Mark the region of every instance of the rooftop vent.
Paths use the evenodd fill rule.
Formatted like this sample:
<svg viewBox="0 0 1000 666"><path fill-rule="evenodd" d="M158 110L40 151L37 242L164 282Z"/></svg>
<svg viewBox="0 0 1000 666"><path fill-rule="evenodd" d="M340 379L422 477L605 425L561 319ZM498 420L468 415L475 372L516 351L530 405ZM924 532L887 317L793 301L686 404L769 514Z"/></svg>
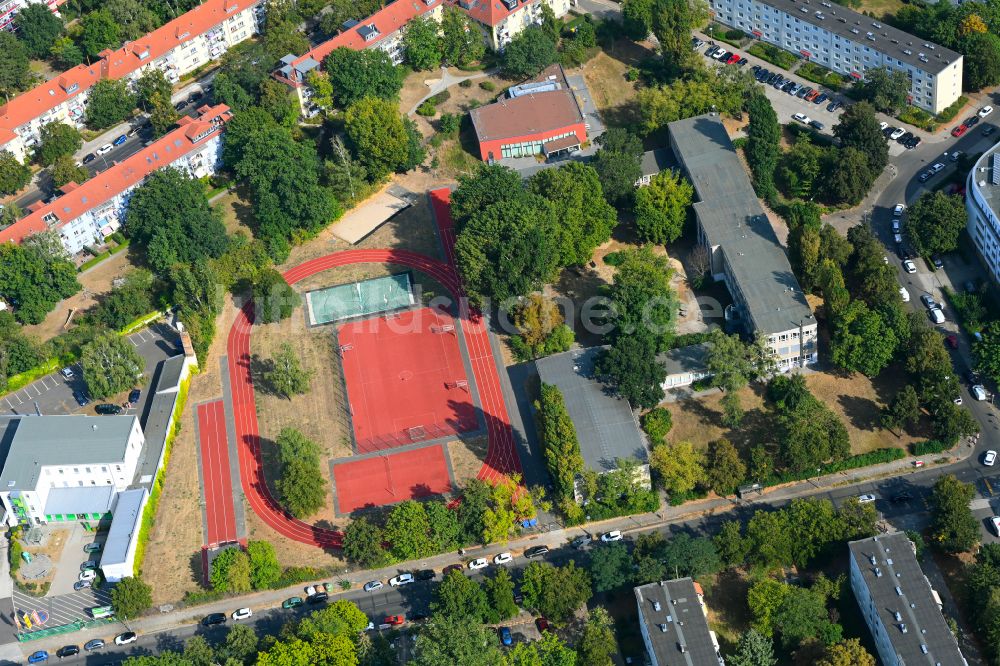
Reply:
<svg viewBox="0 0 1000 666"><path fill-rule="evenodd" d="M898 586L896 586L895 589L896 593L898 596L902 596L903 594L901 588Z"/></svg>
<svg viewBox="0 0 1000 666"><path fill-rule="evenodd" d="M653 605L654 611L659 611L661 610L661 606L659 602L654 600Z"/></svg>
<svg viewBox="0 0 1000 666"><path fill-rule="evenodd" d="M926 644L921 644L920 649L921 647L921 652L924 654L928 654L928 648Z"/></svg>
<svg viewBox="0 0 1000 666"><path fill-rule="evenodd" d="M660 626L659 627L661 632L666 633L667 631L667 625L662 623L658 625Z"/></svg>

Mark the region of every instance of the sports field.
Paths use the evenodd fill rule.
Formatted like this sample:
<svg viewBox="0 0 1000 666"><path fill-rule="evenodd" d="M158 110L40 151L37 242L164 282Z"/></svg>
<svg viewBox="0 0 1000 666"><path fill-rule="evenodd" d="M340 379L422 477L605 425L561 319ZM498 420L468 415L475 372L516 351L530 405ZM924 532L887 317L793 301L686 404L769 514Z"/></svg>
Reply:
<svg viewBox="0 0 1000 666"><path fill-rule="evenodd" d="M312 291L306 293L306 304L310 325L314 326L408 307L414 304L415 300L412 290L409 272L345 284L337 285Z"/></svg>

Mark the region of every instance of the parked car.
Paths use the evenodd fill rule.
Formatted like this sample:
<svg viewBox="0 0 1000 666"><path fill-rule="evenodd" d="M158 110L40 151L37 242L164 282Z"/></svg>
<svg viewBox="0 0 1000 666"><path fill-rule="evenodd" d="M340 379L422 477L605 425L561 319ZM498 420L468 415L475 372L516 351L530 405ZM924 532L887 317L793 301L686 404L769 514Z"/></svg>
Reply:
<svg viewBox="0 0 1000 666"><path fill-rule="evenodd" d="M127 140L128 138L126 134L122 134L114 139L112 143L115 147L123 145Z"/></svg>
<svg viewBox="0 0 1000 666"><path fill-rule="evenodd" d="M843 106L841 102L837 101L832 101L827 107L827 111L832 112L836 111Z"/></svg>
<svg viewBox="0 0 1000 666"><path fill-rule="evenodd" d="M363 589L366 592L373 592L382 589L384 586L382 582L378 580L374 580L368 582L364 584Z"/></svg>
<svg viewBox="0 0 1000 666"><path fill-rule="evenodd" d="M135 642L137 639L137 633L130 631L128 631L123 633L116 636L114 640L115 644L120 646L129 644Z"/></svg>
<svg viewBox="0 0 1000 666"><path fill-rule="evenodd" d="M984 118L989 115L993 112L993 106L984 106L976 113L980 118Z"/></svg>
<svg viewBox="0 0 1000 666"><path fill-rule="evenodd" d="M977 116L973 116L969 118L963 123L967 129L971 128L979 123L980 119L977 114Z"/></svg>
<svg viewBox="0 0 1000 666"><path fill-rule="evenodd" d="M183 111L187 104L186 100L182 100L180 101L174 105L174 109L179 112Z"/></svg>
<svg viewBox="0 0 1000 666"><path fill-rule="evenodd" d="M524 555L527 558L533 558L543 556L549 552L549 548L543 545L539 545L525 550Z"/></svg>
<svg viewBox="0 0 1000 666"><path fill-rule="evenodd" d="M589 535L580 535L573 540L571 545L577 549L581 549L591 543L592 539Z"/></svg>
<svg viewBox="0 0 1000 666"><path fill-rule="evenodd" d="M931 320L935 324L939 325L945 322L945 317L942 310L939 308L933 308L928 311L928 315Z"/></svg>
<svg viewBox="0 0 1000 666"><path fill-rule="evenodd" d="M907 303L910 301L910 296L908 292L905 287L900 287L899 291L902 302Z"/></svg>
<svg viewBox="0 0 1000 666"><path fill-rule="evenodd" d="M97 568L97 562L93 560L87 560L79 566L81 571L89 570Z"/></svg>
<svg viewBox="0 0 1000 666"><path fill-rule="evenodd" d="M870 503L876 501L876 497L872 494L862 494L857 498L860 503Z"/></svg>
<svg viewBox="0 0 1000 666"><path fill-rule="evenodd" d="M903 268L906 273L914 273L917 271L915 263L911 260L905 260L902 264Z"/></svg>
<svg viewBox="0 0 1000 666"><path fill-rule="evenodd" d="M619 541L623 539L623 536L620 530L615 530L602 534L600 538L602 542L608 543L609 542Z"/></svg>
<svg viewBox="0 0 1000 666"><path fill-rule="evenodd" d="M399 626L405 623L405 619L404 615L393 615L385 617L383 623L393 626Z"/></svg>
<svg viewBox="0 0 1000 666"><path fill-rule="evenodd" d="M73 588L76 592L84 589L88 589L92 587L91 581L78 581L74 583Z"/></svg>
<svg viewBox="0 0 1000 666"><path fill-rule="evenodd" d="M963 124L956 127L951 131L951 135L956 138L960 137L964 135L969 128Z"/></svg>
<svg viewBox="0 0 1000 666"><path fill-rule="evenodd" d="M239 609L238 609L232 613L233 620L237 621L247 619L252 616L252 610L248 607L244 607Z"/></svg>
<svg viewBox="0 0 1000 666"><path fill-rule="evenodd" d="M748 64L748 59L745 57L741 57L737 63L736 62L737 66L742 67Z"/></svg>
<svg viewBox="0 0 1000 666"><path fill-rule="evenodd" d="M990 136L996 129L996 127L992 125L986 125L981 131L982 136Z"/></svg>
<svg viewBox="0 0 1000 666"><path fill-rule="evenodd" d="M80 653L80 648L76 645L68 645L59 649L56 653L57 657L61 659L67 657L76 655Z"/></svg>
<svg viewBox="0 0 1000 666"><path fill-rule="evenodd" d="M544 616L536 618L535 623L537 628L540 633L546 632L550 630L550 626L546 618Z"/></svg>
<svg viewBox="0 0 1000 666"><path fill-rule="evenodd" d="M796 97L802 99L813 90L807 86L801 89L796 93Z"/></svg>
<svg viewBox="0 0 1000 666"><path fill-rule="evenodd" d="M404 586L412 583L415 581L414 576L410 573L403 573L391 578L389 581L391 587Z"/></svg>
<svg viewBox="0 0 1000 666"><path fill-rule="evenodd" d="M920 299L923 304L929 309L937 307L935 300L930 295L925 293L926 294L921 294Z"/></svg>
<svg viewBox="0 0 1000 666"><path fill-rule="evenodd" d="M821 104L827 100L829 98L827 94L823 93L822 93L812 100L814 104Z"/></svg>
<svg viewBox="0 0 1000 666"><path fill-rule="evenodd" d="M138 403L141 397L141 389L133 389L129 394L128 398L128 402L134 405Z"/></svg>
<svg viewBox="0 0 1000 666"><path fill-rule="evenodd" d="M489 561L485 558L478 558L469 562L467 566L471 570L476 570L483 569L489 566Z"/></svg>
<svg viewBox="0 0 1000 666"><path fill-rule="evenodd" d="M931 254L931 261L934 266L939 269L943 268L944 264L939 254Z"/></svg>
<svg viewBox="0 0 1000 666"><path fill-rule="evenodd" d="M298 607L303 605L304 601L301 597L295 596L282 602L282 609L290 609Z"/></svg>
<svg viewBox="0 0 1000 666"><path fill-rule="evenodd" d="M507 552L496 555L493 559L493 563L496 565L502 565L507 564L513 561L513 557L511 553Z"/></svg>
<svg viewBox="0 0 1000 666"><path fill-rule="evenodd" d="M998 536L1000 536L1000 517L994 515L991 519L991 523L994 533Z"/></svg>
<svg viewBox="0 0 1000 666"><path fill-rule="evenodd" d="M307 597L307 603L315 605L327 601L329 597L328 593L324 592L317 592Z"/></svg>
<svg viewBox="0 0 1000 666"><path fill-rule="evenodd" d="M985 452L983 459L983 464L986 466L994 466L997 458L997 450L989 450Z"/></svg>
<svg viewBox="0 0 1000 666"><path fill-rule="evenodd" d="M93 153L89 153L83 157L82 164L85 164L84 165L88 164L96 159L96 155Z"/></svg>
<svg viewBox="0 0 1000 666"><path fill-rule="evenodd" d="M893 217L901 217L905 209L904 204L900 203L894 206L892 214L893 214Z"/></svg>
<svg viewBox="0 0 1000 666"><path fill-rule="evenodd" d="M415 576L417 580L422 581L433 580L436 575L434 569L424 569L416 572Z"/></svg>
<svg viewBox="0 0 1000 666"><path fill-rule="evenodd" d="M97 650L103 648L106 644L103 639L93 639L84 644L84 649L87 651L92 651Z"/></svg>
<svg viewBox="0 0 1000 666"><path fill-rule="evenodd" d="M806 115L802 113L794 113L792 118L800 123L808 125L812 120Z"/></svg>
<svg viewBox="0 0 1000 666"><path fill-rule="evenodd" d="M92 569L88 569L80 572L78 576L78 581L92 581L96 579L96 571Z"/></svg>
<svg viewBox="0 0 1000 666"><path fill-rule="evenodd" d="M499 628L499 634L502 645L508 646L512 645L513 641L511 632L508 627L504 626Z"/></svg>
<svg viewBox="0 0 1000 666"><path fill-rule="evenodd" d="M28 660L28 664L33 664L43 662L49 660L49 655L47 651L43 650L38 650L29 655Z"/></svg>
<svg viewBox="0 0 1000 666"><path fill-rule="evenodd" d="M825 129L825 125L819 121L815 120L810 120L809 122L809 126L813 127L814 129L821 130Z"/></svg>
<svg viewBox="0 0 1000 666"><path fill-rule="evenodd" d="M120 405L109 403L100 403L95 408L95 413L102 415L118 415L123 411Z"/></svg>
<svg viewBox="0 0 1000 666"><path fill-rule="evenodd" d="M914 137L913 133L905 131L895 140L899 143L904 144L910 139Z"/></svg>
<svg viewBox="0 0 1000 666"><path fill-rule="evenodd" d="M945 339L947 346L953 349L959 349L959 344L958 337L954 334L949 334Z"/></svg>
<svg viewBox="0 0 1000 666"><path fill-rule="evenodd" d="M903 145L908 149L914 149L918 147L922 141L921 137L916 136L912 136L903 142Z"/></svg>
<svg viewBox="0 0 1000 666"><path fill-rule="evenodd" d="M74 399L81 408L89 404L89 399L86 395L79 391L74 391L73 395Z"/></svg>
<svg viewBox="0 0 1000 666"><path fill-rule="evenodd" d="M92 543L86 544L83 548L84 552L89 553L96 553L101 551L103 546L99 543Z"/></svg>
<svg viewBox="0 0 1000 666"><path fill-rule="evenodd" d="M984 386L980 384L976 384L970 388L970 392L977 401L984 401L989 397Z"/></svg>
<svg viewBox="0 0 1000 666"><path fill-rule="evenodd" d="M109 143L103 145L96 150L96 154L101 156L105 155L109 153L113 150L114 146Z"/></svg>
<svg viewBox="0 0 1000 666"><path fill-rule="evenodd" d="M202 626L212 626L216 625L223 624L227 621L227 616L223 613L213 613L206 616L202 619Z"/></svg>
<svg viewBox="0 0 1000 666"><path fill-rule="evenodd" d="M727 59L726 63L731 65L738 63L742 56L736 53L732 53L728 59Z"/></svg>

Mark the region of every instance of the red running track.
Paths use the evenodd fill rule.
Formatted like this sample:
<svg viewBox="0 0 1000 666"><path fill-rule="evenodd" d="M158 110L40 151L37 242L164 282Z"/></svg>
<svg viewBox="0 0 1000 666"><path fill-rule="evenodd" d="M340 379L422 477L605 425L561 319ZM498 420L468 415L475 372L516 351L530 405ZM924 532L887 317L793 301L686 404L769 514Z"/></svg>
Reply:
<svg viewBox="0 0 1000 666"><path fill-rule="evenodd" d="M198 429L203 475L207 525L206 544L210 547L236 541L238 537L235 519L234 502L223 401L217 400L212 402L199 405L197 409Z"/></svg>
<svg viewBox="0 0 1000 666"><path fill-rule="evenodd" d="M341 532L311 525L291 516L271 494L264 477L253 385L249 367L252 320L252 302L247 302L239 314L230 332L227 345L233 394L232 399L243 489L252 509L267 524L285 537L323 547L341 547L343 536ZM479 313L473 312L461 323L486 425L489 444L487 455L477 477L494 482L504 475L522 472L485 323ZM437 280L458 299L463 294L458 276L451 266L418 253L401 250L350 250L316 258L287 271L283 276L290 284L331 268L362 263L396 264L423 272Z"/></svg>

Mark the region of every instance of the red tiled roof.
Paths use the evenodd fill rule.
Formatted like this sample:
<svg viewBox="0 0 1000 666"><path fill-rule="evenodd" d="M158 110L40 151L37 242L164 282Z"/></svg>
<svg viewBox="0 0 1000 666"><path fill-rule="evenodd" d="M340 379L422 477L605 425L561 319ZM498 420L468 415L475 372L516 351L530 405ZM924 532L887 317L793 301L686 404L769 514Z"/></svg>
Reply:
<svg viewBox="0 0 1000 666"><path fill-rule="evenodd" d="M213 107L201 107L199 119L184 116L179 123L179 127L136 154L100 173L82 184L70 183L62 188L63 194L52 202L33 209L30 214L0 232L0 242L19 242L29 235L46 230L49 225L42 219L51 212L58 218L55 229L75 219L89 210L104 203L145 179L152 172L168 165L203 144L216 133L204 134L217 124L227 122L231 116L228 105L220 104Z"/></svg>
<svg viewBox="0 0 1000 666"><path fill-rule="evenodd" d="M481 23L494 27L506 18L527 6L524 2L519 2L513 9L509 9L499 0L467 0L469 1L459 3L459 6L467 12L472 18Z"/></svg>
<svg viewBox="0 0 1000 666"><path fill-rule="evenodd" d="M472 109L470 114L479 142L500 140L549 132L583 122L582 114L571 90L561 89L556 91L542 92L525 95L511 99L504 98L495 103Z"/></svg>
<svg viewBox="0 0 1000 666"><path fill-rule="evenodd" d="M108 50L102 53L100 61L91 65L78 65L51 80L15 97L0 108L0 141L10 141L9 132L41 115L91 87L102 78L120 79L167 53L178 45L208 31L233 14L256 4L261 0L206 0L202 4L137 40L115 51ZM147 51L146 57L139 57Z"/></svg>
<svg viewBox="0 0 1000 666"><path fill-rule="evenodd" d="M398 30L411 20L430 12L442 4L441 0L433 0L429 5L422 0L396 0L371 16L361 21L355 26L316 46L295 60L292 64L297 65L311 58L320 63L336 48L345 47L357 50L372 46ZM375 25L379 35L373 39L366 42L357 29L371 24Z"/></svg>

